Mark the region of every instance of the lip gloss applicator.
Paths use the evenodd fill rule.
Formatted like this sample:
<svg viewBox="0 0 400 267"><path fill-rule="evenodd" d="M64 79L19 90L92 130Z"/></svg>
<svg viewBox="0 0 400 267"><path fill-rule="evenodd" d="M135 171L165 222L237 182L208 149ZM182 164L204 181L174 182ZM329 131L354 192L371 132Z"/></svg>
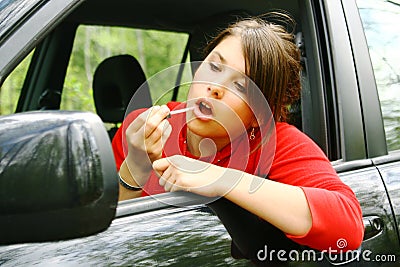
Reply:
<svg viewBox="0 0 400 267"><path fill-rule="evenodd" d="M167 118L171 118L172 115L174 115L186 112L194 109L194 107L188 107L186 108L180 109L171 111L166 117Z"/></svg>

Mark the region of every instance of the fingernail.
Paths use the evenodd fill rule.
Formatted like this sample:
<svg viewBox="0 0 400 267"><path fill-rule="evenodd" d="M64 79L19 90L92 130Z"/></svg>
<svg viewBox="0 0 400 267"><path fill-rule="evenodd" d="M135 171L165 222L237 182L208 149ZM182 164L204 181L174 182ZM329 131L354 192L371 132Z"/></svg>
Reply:
<svg viewBox="0 0 400 267"><path fill-rule="evenodd" d="M169 108L165 105L163 105L161 106L162 112L167 113L171 112L170 111Z"/></svg>

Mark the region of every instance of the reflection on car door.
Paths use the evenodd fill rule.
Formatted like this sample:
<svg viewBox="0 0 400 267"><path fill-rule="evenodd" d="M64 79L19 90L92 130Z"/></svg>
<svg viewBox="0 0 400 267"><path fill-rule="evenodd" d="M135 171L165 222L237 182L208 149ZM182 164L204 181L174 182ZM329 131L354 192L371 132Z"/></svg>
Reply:
<svg viewBox="0 0 400 267"><path fill-rule="evenodd" d="M353 189L361 205L363 212L363 217L365 229L364 240L360 251L369 257L360 257L358 263L366 265L372 264L376 256L387 255L397 255L398 259L400 256L400 249L396 224L392 211L392 206L379 172L373 164L371 160L363 160L357 165L363 169L350 170L355 166L353 161L352 167L343 165L337 167L341 179ZM397 175L400 175L400 168L398 168ZM365 165L370 165L369 167Z"/></svg>

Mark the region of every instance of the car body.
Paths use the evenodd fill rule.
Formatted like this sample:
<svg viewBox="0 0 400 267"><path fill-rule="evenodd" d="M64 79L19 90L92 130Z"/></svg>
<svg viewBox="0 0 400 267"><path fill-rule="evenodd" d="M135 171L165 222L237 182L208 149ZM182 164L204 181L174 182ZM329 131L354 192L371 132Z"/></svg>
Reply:
<svg viewBox="0 0 400 267"><path fill-rule="evenodd" d="M74 51L81 26L87 32L98 29L93 36L114 27L126 29L143 29L136 36L154 31L179 34L166 47L179 47L176 58L152 69L153 58L147 58L148 77L170 65L203 59L200 49L217 30L243 15L261 15L272 10L284 10L292 15L297 23L294 33L302 52L303 72L303 90L301 102L293 111L297 126L314 140L328 156L341 179L353 189L362 207L365 229L364 239L360 252L369 251L368 258L353 258L349 265L372 265L396 266L400 260L400 151L398 133L398 93L382 96L381 91L398 88L400 75L399 68L395 66L388 71L385 62L398 62L399 56L397 51L390 52L394 44L387 44L388 52L371 41L387 39L399 44L399 34L389 30L390 39L383 30L397 24L388 19L400 20L399 2L379 0L289 0L238 1L120 0L111 1L99 0L2 0L0 4L0 80L3 95L8 78L27 57L29 66L18 87L10 89L16 91L14 108L9 113L23 113L49 108L40 104L44 95L65 93L73 76ZM245 266L251 264L245 259L233 259L230 254L230 237L218 218L189 194L166 193L159 198L147 197L119 202L111 226L99 233L70 240L15 244L5 244L0 247L0 266L28 265L65 265L192 266ZM92 77L95 65L115 52L111 49L88 68L82 67L78 70L88 70L88 77ZM333 259L298 263L306 266L337 264ZM381 15L380 20L376 20L377 7L383 5L390 16ZM112 46L128 50L117 37L123 34L113 38ZM384 21L382 31L373 36L376 21ZM99 41L87 37L85 44L89 49ZM168 100L180 99L177 91L164 97ZM78 98L85 95L78 90L91 90L89 84L77 89ZM153 100L159 98L164 92L152 92ZM69 109L56 101L55 109ZM279 262L283 265L297 264L288 260ZM162 49L164 45L158 45L150 54ZM391 77L381 78L386 72ZM86 51L83 56L88 56L91 50Z"/></svg>

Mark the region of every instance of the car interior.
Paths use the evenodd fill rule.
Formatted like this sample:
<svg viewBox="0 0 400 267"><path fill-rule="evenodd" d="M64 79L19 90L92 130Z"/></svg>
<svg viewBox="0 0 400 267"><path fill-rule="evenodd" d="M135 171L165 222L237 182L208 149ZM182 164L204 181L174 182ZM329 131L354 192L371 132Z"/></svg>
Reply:
<svg viewBox="0 0 400 267"><path fill-rule="evenodd" d="M152 107L152 101L149 90L139 90L140 96L135 94L137 89L146 82L146 76L140 64L137 59L130 55L116 55L105 59L96 68L93 79L93 91L94 103L96 108L96 112L105 123L111 123L114 125L108 132L111 140L118 128L118 123L122 122L124 118L126 110L134 94L137 100L133 108L135 109Z"/></svg>
<svg viewBox="0 0 400 267"><path fill-rule="evenodd" d="M292 123L309 135L334 161L338 154L338 146L327 130L329 122L324 121L325 116L319 115L330 111L325 105L324 93L321 87L322 82L319 77L309 77L308 73L313 73L320 60L317 49L317 45L311 35L315 35L317 30L308 16L312 16L308 1L245 1L209 1L198 3L186 3L171 1L152 1L151 5L145 1L133 1L119 0L111 4L107 1L96 1L88 0L79 6L36 48L28 74L29 79L24 84L22 92L26 92L18 105L17 110L56 109L63 90L65 75L77 28L80 25L115 26L140 29L148 29L161 31L187 33L189 37L185 48L182 52L182 57L179 63L189 61L198 61L203 59L202 49L209 39L219 30L240 17L245 17L249 15L261 15L273 11L284 11L291 15L296 22L296 29L290 29L296 36L296 41L302 52L303 74L303 88L302 99L298 104L291 107L292 113ZM93 81L93 89L96 111L105 122L110 123L114 126L121 122L121 117L133 92L126 92L128 84L132 84L131 90L135 90L136 85L140 85L145 78L140 70L140 66L132 55L113 55L98 66ZM148 107L151 103L148 98L155 97L149 93L142 96L143 100L134 105L138 107ZM177 86L170 100L175 101L179 91L179 86ZM109 130L111 138L117 128L113 127ZM56 69L53 64L46 63L57 61ZM118 88L114 93L110 93L113 87ZM311 105L311 101L322 104L318 105ZM127 73L132 71L132 76L126 77ZM126 72L120 71L123 67ZM334 101L333 97L327 100Z"/></svg>

